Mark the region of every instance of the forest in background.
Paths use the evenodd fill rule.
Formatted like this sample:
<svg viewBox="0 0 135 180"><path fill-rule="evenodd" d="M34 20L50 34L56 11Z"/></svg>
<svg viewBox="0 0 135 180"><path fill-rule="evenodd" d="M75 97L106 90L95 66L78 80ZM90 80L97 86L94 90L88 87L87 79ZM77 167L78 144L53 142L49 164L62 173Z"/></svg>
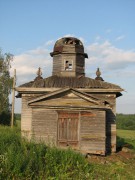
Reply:
<svg viewBox="0 0 135 180"><path fill-rule="evenodd" d="M117 129L130 130L135 130L135 114L118 114L117 113L116 118Z"/></svg>

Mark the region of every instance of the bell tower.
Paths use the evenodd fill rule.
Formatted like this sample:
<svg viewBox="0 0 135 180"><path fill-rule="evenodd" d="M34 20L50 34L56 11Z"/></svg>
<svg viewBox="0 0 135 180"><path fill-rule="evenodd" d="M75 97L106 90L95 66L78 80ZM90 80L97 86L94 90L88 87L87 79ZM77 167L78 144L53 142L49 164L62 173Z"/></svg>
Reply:
<svg viewBox="0 0 135 180"><path fill-rule="evenodd" d="M88 58L88 56L85 52L84 54L84 48L82 43L79 39L72 37L65 37L56 41L56 42L54 46L53 52L50 53L50 54L53 58L53 70L52 75L63 76L68 77L66 76L73 77L79 76L81 75L85 76L85 58Z"/></svg>

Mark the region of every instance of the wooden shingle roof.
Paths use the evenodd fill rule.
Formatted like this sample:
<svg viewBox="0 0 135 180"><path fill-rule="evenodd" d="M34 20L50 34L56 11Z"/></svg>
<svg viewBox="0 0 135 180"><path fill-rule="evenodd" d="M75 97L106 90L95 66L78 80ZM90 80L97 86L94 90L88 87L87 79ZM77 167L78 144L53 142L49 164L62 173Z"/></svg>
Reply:
<svg viewBox="0 0 135 180"><path fill-rule="evenodd" d="M65 77L55 76L51 76L49 77L44 79L40 78L40 79L37 78L33 81L23 84L20 86L18 87L26 87L43 88L63 88L67 87L74 88L83 88L92 89L90 88L96 89L100 88L101 89L116 89L122 91L122 88L120 86L110 83L98 80L97 80L90 78L82 76L80 77Z"/></svg>

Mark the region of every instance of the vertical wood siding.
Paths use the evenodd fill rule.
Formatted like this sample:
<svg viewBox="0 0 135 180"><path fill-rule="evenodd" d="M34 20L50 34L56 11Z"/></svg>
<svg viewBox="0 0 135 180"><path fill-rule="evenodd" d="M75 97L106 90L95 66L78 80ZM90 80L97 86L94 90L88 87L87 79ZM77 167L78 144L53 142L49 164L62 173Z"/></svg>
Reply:
<svg viewBox="0 0 135 180"><path fill-rule="evenodd" d="M71 146L73 148L78 149L78 143L79 139L78 134L78 128L79 116L79 112L67 111L58 111L58 144L60 147L64 147Z"/></svg>

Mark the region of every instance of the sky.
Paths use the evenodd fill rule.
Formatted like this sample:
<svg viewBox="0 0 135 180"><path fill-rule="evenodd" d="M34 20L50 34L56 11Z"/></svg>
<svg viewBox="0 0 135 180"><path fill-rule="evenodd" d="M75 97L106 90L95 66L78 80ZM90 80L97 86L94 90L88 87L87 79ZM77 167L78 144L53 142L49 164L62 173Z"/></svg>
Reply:
<svg viewBox="0 0 135 180"><path fill-rule="evenodd" d="M83 43L85 50L89 57L86 61L85 72L87 77L94 78L96 77L95 73L97 68L99 67L102 73L102 77L104 81L116 84L120 86L124 89L123 96L117 98L117 113L131 114L135 113L135 0L67 0L11 0L0 0L0 47L2 50L3 54L8 52L14 55L14 59L12 63L11 76L13 76L13 70L16 69L17 73L17 78L16 87L24 83L31 81L35 78L38 67L42 67L43 78L51 76L52 72L52 58L49 53L53 51L53 47L57 39L66 36L72 36L80 39ZM15 104L15 112L21 113L21 99L16 99Z"/></svg>

